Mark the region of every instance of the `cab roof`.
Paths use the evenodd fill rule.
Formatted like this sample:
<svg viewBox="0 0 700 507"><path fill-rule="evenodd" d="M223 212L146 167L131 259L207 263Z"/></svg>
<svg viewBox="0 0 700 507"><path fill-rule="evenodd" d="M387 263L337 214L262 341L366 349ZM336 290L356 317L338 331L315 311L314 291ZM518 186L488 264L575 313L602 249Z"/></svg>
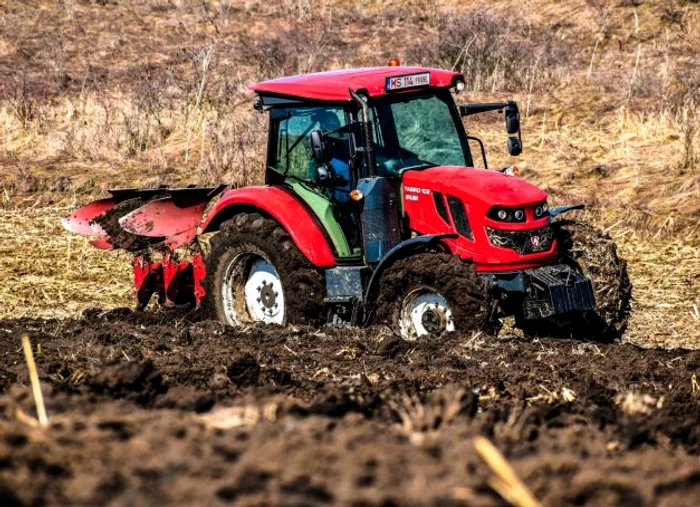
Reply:
<svg viewBox="0 0 700 507"><path fill-rule="evenodd" d="M323 101L348 101L352 100L348 90L364 91L371 97L375 97L407 91L414 91L427 88L445 88L453 86L457 77L464 81L464 76L458 72L422 67L400 66L349 69L331 71L286 77L265 81L253 85L249 88L261 95L276 95ZM429 73L429 86L415 87L392 91L387 91L387 78L423 73Z"/></svg>

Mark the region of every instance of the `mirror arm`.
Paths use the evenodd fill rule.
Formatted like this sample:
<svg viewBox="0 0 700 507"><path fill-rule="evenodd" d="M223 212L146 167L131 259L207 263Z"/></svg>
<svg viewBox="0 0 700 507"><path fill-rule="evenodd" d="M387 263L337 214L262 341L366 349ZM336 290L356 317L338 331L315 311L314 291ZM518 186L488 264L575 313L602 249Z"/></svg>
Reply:
<svg viewBox="0 0 700 507"><path fill-rule="evenodd" d="M474 104L467 104L459 106L460 115L463 117L486 112L492 111L501 110L508 107L509 103L478 103Z"/></svg>
<svg viewBox="0 0 700 507"><path fill-rule="evenodd" d="M335 175L333 169L329 163L324 163L317 168L318 181L318 185L324 188L329 188L334 186Z"/></svg>

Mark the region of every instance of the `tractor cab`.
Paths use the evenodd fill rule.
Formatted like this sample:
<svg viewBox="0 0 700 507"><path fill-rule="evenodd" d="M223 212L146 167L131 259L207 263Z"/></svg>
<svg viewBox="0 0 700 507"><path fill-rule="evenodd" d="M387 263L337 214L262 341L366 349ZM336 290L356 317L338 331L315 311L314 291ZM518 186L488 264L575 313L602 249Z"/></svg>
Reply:
<svg viewBox="0 0 700 507"><path fill-rule="evenodd" d="M413 227L422 222L422 211L412 218L405 210L414 208L421 195L431 196L431 184L418 187L402 184L403 175L446 166L457 178L461 169L475 167L468 141L473 138L481 148L480 158L486 167L486 160L481 141L468 135L462 123L462 116L497 109L505 109L508 134L519 134L519 120L516 103L478 105L457 107L452 96L464 87L463 75L436 69L396 67L382 67L296 76L259 83L251 87L260 95L255 107L270 114L266 183L286 187L300 198L320 222L334 248L336 257L345 261L377 263L395 246L415 233L426 233ZM436 221L431 232L452 233L455 229ZM508 143L512 154L519 154L519 137L512 136Z"/></svg>

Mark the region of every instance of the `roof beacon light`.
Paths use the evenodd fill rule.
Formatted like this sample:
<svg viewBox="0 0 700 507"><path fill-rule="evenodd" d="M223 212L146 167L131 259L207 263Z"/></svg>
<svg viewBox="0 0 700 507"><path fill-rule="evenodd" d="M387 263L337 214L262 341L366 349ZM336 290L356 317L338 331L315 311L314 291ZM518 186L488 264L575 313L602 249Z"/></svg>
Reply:
<svg viewBox="0 0 700 507"><path fill-rule="evenodd" d="M387 63L387 66L393 67L394 66L400 66L401 64L399 58L393 57L389 59Z"/></svg>

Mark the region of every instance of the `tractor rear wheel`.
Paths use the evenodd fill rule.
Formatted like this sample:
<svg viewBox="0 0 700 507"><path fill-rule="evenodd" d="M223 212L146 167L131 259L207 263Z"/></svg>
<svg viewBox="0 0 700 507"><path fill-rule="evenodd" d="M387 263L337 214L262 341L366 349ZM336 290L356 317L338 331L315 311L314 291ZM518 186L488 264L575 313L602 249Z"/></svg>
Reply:
<svg viewBox="0 0 700 507"><path fill-rule="evenodd" d="M206 305L211 315L227 325L239 325L257 323L285 325L318 322L322 313L324 285L321 275L311 266L283 228L272 219L265 218L258 214L240 214L220 225L220 232L211 239L211 248L206 260Z"/></svg>
<svg viewBox="0 0 700 507"><path fill-rule="evenodd" d="M477 275L472 264L464 262L455 256L443 253L421 253L398 260L382 274L377 302L375 322L386 323L403 338L410 341L429 335L436 336L455 331L465 332L485 328L490 308L489 300L484 279Z"/></svg>
<svg viewBox="0 0 700 507"><path fill-rule="evenodd" d="M559 250L559 262L568 265L588 277L592 283L595 300L595 309L582 314L531 321L523 321L520 326L527 335L543 335L585 338L605 342L611 342L620 338L626 329L631 307L631 296L632 286L628 275L626 262L618 257L616 245L614 241L606 232L589 224L570 220L560 220L552 223Z"/></svg>

